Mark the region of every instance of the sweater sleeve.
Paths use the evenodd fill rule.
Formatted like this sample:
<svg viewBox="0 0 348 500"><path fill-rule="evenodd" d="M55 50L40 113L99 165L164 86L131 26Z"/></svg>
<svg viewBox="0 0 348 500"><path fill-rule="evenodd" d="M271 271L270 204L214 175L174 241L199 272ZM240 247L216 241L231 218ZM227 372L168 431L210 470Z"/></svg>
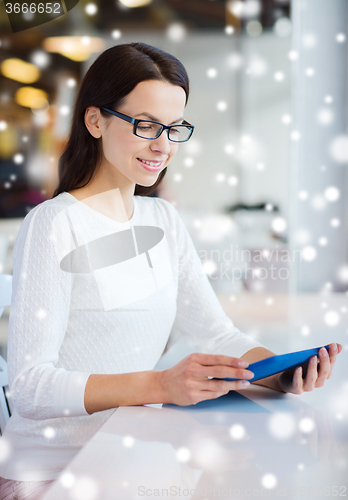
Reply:
<svg viewBox="0 0 348 500"><path fill-rule="evenodd" d="M182 336L186 341L200 352L211 354L222 354L234 357L240 357L254 347L266 347L238 329L224 311L204 271L202 263L186 227L178 212L169 202L164 202L173 215L176 232L178 256L178 280L177 311L172 330L175 337Z"/></svg>
<svg viewBox="0 0 348 500"><path fill-rule="evenodd" d="M72 283L72 274L61 270L55 242L69 241L70 231L68 223L63 223L64 217L56 218L57 208L41 204L28 213L21 226L15 242L13 254L13 280L8 333L8 352L7 356L9 385L14 408L21 417L36 420L72 416L83 416L88 414L84 406L84 391L90 372L68 371L61 367L56 366L59 360L59 351L63 341L68 323ZM60 218L60 224L53 223Z"/></svg>

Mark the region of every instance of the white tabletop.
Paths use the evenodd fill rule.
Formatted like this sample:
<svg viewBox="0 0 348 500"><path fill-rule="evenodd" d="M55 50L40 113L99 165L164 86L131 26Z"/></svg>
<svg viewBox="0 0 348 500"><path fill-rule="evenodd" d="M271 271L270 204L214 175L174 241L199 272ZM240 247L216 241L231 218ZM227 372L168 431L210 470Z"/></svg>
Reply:
<svg viewBox="0 0 348 500"><path fill-rule="evenodd" d="M235 298L227 295L219 298L226 312L241 330L252 334L277 354L315 347L332 342L340 342L344 348L337 360L333 375L322 387L298 396L280 393L254 384L242 391L231 391L227 396L188 407L152 405L118 408L96 434L92 437L64 470L42 500L110 500L183 498L188 499L213 500L221 498L239 500L249 498L321 499L348 496L348 379L347 375L348 357L347 333L348 327L347 294L321 294L296 296L274 295L271 305L266 295L241 294ZM161 359L155 369L166 369L194 350L179 340ZM339 312L340 320L337 326L327 326L324 315L331 310ZM302 334L303 325L307 326L306 335Z"/></svg>
<svg viewBox="0 0 348 500"><path fill-rule="evenodd" d="M339 497L348 495L347 484L348 433L346 424L305 403L300 396L284 394L254 384L245 390L231 392L226 396L187 407L171 405L151 405L118 408L101 428L87 443L64 470L42 500L115 500L165 498L205 499L226 498L238 500L253 497L266 497L294 499Z"/></svg>

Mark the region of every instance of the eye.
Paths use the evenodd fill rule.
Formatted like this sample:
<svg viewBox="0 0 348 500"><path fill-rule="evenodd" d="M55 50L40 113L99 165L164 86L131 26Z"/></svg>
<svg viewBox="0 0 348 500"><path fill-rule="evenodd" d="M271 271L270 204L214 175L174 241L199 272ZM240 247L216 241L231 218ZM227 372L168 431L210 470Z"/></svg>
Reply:
<svg viewBox="0 0 348 500"><path fill-rule="evenodd" d="M137 128L143 131L150 130L152 130L154 127L151 125L141 125L139 124Z"/></svg>

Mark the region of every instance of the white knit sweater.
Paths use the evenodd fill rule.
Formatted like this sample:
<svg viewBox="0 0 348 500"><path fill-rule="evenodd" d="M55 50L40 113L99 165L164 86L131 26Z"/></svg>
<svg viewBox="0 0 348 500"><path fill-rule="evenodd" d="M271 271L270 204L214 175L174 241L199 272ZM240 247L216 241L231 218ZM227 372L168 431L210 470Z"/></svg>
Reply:
<svg viewBox="0 0 348 500"><path fill-rule="evenodd" d="M15 409L5 428L3 439L11 446L11 452L7 461L0 463L0 477L26 481L54 479L92 435L98 430L114 410L107 410L88 415L84 406L85 385L90 374L112 374L152 370L162 355L170 335L179 332L198 352L217 353L239 357L252 348L263 345L238 330L224 312L202 268L201 262L186 228L176 209L167 201L159 198L134 196L134 215L129 222L120 223L98 212L65 191L53 199L45 201L30 211L23 221L15 243L13 255L13 286L8 335L8 371L10 390Z"/></svg>

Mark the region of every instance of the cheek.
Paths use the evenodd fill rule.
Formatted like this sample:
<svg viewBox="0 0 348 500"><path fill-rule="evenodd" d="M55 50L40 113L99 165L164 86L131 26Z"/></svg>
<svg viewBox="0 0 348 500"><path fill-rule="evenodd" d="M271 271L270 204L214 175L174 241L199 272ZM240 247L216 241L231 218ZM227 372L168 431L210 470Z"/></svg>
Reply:
<svg viewBox="0 0 348 500"><path fill-rule="evenodd" d="M170 156L172 157L177 153L178 149L178 144L174 144L173 142L173 145L171 147Z"/></svg>
<svg viewBox="0 0 348 500"><path fill-rule="evenodd" d="M103 143L104 154L106 158L109 162L113 163L117 162L121 158L125 160L128 157L136 153L137 147L132 138L127 134L117 133L119 134L108 134Z"/></svg>

